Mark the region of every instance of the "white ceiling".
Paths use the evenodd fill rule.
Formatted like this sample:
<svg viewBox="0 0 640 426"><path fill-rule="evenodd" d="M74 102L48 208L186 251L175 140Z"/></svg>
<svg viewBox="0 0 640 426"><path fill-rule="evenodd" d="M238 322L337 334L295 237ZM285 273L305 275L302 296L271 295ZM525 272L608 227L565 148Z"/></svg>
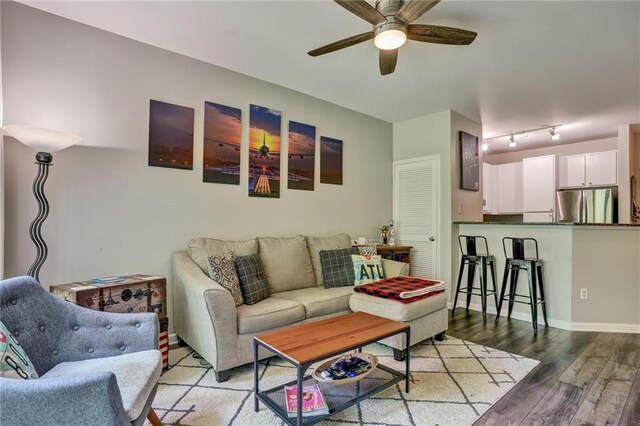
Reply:
<svg viewBox="0 0 640 426"><path fill-rule="evenodd" d="M290 88L390 122L395 122L448 109L482 122L485 137L563 122L561 144L617 135L617 125L640 122L640 2L596 1L475 1L445 0L415 22L460 27L478 32L478 37L471 46L443 46L410 41L401 48L396 72L387 76L379 75L377 49L369 42L316 58L308 57L307 51L333 41L369 30L371 26L331 1L180 1L22 2L46 11ZM540 132L521 140L518 149L550 145L549 134ZM491 152L508 151L506 138L491 143Z"/></svg>

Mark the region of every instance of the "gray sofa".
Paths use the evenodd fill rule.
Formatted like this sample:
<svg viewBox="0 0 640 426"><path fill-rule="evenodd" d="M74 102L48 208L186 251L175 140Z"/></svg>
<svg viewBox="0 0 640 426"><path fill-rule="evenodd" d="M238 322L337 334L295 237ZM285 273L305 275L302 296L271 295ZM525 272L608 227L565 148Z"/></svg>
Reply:
<svg viewBox="0 0 640 426"><path fill-rule="evenodd" d="M161 370L161 354L158 350L158 320L156 314L116 314L90 310L59 299L48 292L32 277L19 277L0 282L0 320L22 347L40 378L29 380L0 377L0 422L3 426L24 425L142 425L147 417L157 419L151 408Z"/></svg>
<svg viewBox="0 0 640 426"><path fill-rule="evenodd" d="M228 380L230 368L252 362L252 339L258 333L321 319L358 310L365 311L382 316L387 316L380 308L380 303L386 303L390 318L404 321L412 325L412 342L417 342L445 331L447 327L446 295L441 295L410 304L412 309L392 306L403 304L356 293L351 286L324 289L319 254L321 250L349 247L351 241L347 233L324 238L298 236L293 238L259 238L243 241L226 241L204 238L190 240L188 251L177 251L173 258L174 327L178 337L205 358L213 366L218 382ZM271 296L253 305L236 305L230 293L206 274L206 257L230 250L237 256L259 253L271 290ZM409 264L382 259L385 277L409 275ZM407 345L402 336L382 342L394 348L398 357ZM271 356L269 352L260 352L260 358Z"/></svg>

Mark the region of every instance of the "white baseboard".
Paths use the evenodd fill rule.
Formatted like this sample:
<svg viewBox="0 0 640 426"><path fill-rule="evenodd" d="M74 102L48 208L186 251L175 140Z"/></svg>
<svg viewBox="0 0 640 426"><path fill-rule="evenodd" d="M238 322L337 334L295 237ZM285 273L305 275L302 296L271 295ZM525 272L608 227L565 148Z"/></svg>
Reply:
<svg viewBox="0 0 640 426"><path fill-rule="evenodd" d="M176 345L178 344L178 340L177 335L176 333L170 333L168 337L168 342L169 346Z"/></svg>
<svg viewBox="0 0 640 426"><path fill-rule="evenodd" d="M608 323L595 323L573 322L572 325L572 331L585 331L604 332L608 332L631 333L640 334L640 324L630 324Z"/></svg>
<svg viewBox="0 0 640 426"><path fill-rule="evenodd" d="M640 334L640 324L627 324L605 323L595 323L573 322L548 318L549 326L566 330L575 331L609 332L636 333ZM524 321L531 322L531 314L525 312L513 311L511 317L515 319ZM471 303L468 309L481 312L481 305L476 303ZM491 305L487 307L487 312L494 315L496 314L496 309ZM545 325L540 312L538 318L538 325ZM504 305L500 317L507 317L507 312ZM461 307L460 303L456 309L465 309L464 304ZM451 310L453 303L449 302L447 307Z"/></svg>

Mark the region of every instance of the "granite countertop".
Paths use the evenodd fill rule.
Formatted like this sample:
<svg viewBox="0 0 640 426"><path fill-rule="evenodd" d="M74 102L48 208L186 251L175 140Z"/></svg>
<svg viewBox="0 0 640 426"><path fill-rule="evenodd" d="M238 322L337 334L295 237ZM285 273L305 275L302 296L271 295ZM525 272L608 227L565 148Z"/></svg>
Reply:
<svg viewBox="0 0 640 426"><path fill-rule="evenodd" d="M515 225L538 226L574 226L597 227L640 227L640 223L607 223L603 224L599 223L583 223L561 222L544 223L532 222L490 222L468 221L454 221L453 224L476 225Z"/></svg>

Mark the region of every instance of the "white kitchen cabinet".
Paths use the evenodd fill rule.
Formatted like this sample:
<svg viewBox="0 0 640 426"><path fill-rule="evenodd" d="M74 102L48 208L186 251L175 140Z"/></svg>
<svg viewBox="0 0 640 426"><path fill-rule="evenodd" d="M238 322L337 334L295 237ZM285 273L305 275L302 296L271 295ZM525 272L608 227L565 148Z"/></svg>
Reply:
<svg viewBox="0 0 640 426"><path fill-rule="evenodd" d="M586 162L585 173L587 186L600 186L617 185L617 151L605 151L607 152L602 152L586 154Z"/></svg>
<svg viewBox="0 0 640 426"><path fill-rule="evenodd" d="M487 163L483 163L483 183L482 187L483 193L483 212L486 214L495 214L498 212L497 207L497 166L492 165Z"/></svg>
<svg viewBox="0 0 640 426"><path fill-rule="evenodd" d="M523 212L523 223L549 223L553 222L553 213L549 212Z"/></svg>
<svg viewBox="0 0 640 426"><path fill-rule="evenodd" d="M584 187L586 184L585 175L586 155L573 155L571 156L560 157L558 163L558 186L561 188L571 188Z"/></svg>
<svg viewBox="0 0 640 426"><path fill-rule="evenodd" d="M497 206L498 214L518 214L522 213L522 162L516 162L514 163L501 164L496 166L497 176Z"/></svg>
<svg viewBox="0 0 640 426"><path fill-rule="evenodd" d="M617 185L617 151L606 151L593 153L561 157L559 158L558 175L558 184L559 188L578 188L596 186L608 186Z"/></svg>
<svg viewBox="0 0 640 426"><path fill-rule="evenodd" d="M550 212L553 220L553 214L555 201L556 185L556 160L555 155L544 156L525 158L522 163L522 180L523 184L522 188L523 206L522 206L524 213L545 213L547 216Z"/></svg>

